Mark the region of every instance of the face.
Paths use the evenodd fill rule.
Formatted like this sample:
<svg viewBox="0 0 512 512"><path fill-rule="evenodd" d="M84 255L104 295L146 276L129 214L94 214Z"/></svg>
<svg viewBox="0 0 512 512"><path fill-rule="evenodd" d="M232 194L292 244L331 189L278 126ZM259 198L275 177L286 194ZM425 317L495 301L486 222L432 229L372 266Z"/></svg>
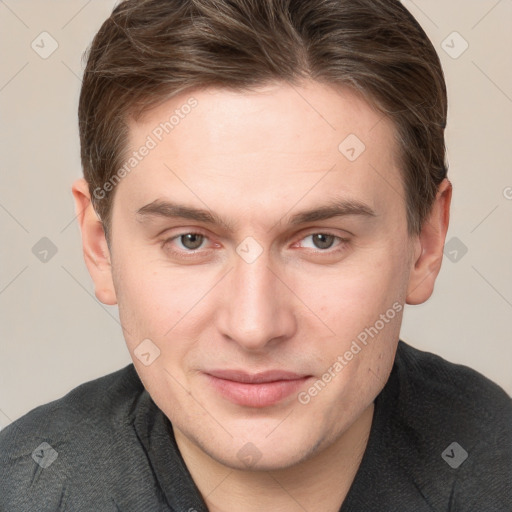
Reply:
<svg viewBox="0 0 512 512"><path fill-rule="evenodd" d="M128 160L135 150L137 160L116 187L112 215L111 259L115 292L126 341L137 371L150 395L178 431L215 460L234 468L245 468L247 455L258 468L283 469L306 459L333 443L367 410L385 383L392 366L410 276L413 245L407 233L406 208L391 124L354 93L309 82L300 87L277 84L249 93L210 89L179 95L130 125ZM166 124L174 113L172 129Z"/></svg>

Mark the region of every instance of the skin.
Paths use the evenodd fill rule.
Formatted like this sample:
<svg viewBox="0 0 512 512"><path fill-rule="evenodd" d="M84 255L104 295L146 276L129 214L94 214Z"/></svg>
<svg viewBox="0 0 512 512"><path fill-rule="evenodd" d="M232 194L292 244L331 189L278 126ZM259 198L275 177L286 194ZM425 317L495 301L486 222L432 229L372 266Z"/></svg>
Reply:
<svg viewBox="0 0 512 512"><path fill-rule="evenodd" d="M306 81L299 88L279 83L251 92L204 89L180 94L130 124L130 152L140 147L155 127L193 96L199 103L116 187L113 206L110 247L91 204L86 181L78 180L72 185L83 239L84 256L100 302L118 305L124 335L136 369L150 396L171 421L180 452L211 511L337 511L346 496L365 450L373 416L373 401L385 384L392 367L402 319L402 310L307 404L299 403L296 392L272 406L257 408L237 405L224 398L211 386L203 371L215 369L242 369L249 373L278 368L312 376L300 389L307 391L350 346L355 338L395 304L419 304L429 299L441 266L451 198L451 185L447 179L441 184L431 213L419 236L408 236L405 201L392 125L354 92ZM170 200L214 212L235 226L226 227L188 219L136 215L139 208L158 200ZM347 215L296 225L288 224L292 214L321 206L333 199L359 201L369 206L376 215ZM352 163L337 148L350 133L363 141L367 149ZM146 367L133 352L147 337L159 348L161 355ZM263 251L256 260L248 264L236 251L246 237L253 237ZM249 467L237 454L249 442L261 457ZM185 233L199 233L205 236L197 240L194 258L183 256L194 248ZM322 247L312 235L320 233L333 235Z"/></svg>

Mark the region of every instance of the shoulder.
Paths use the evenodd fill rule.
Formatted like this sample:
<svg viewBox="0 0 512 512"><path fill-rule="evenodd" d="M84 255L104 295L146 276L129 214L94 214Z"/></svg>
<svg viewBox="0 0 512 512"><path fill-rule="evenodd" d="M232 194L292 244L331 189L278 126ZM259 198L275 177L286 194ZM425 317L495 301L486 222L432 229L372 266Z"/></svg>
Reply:
<svg viewBox="0 0 512 512"><path fill-rule="evenodd" d="M468 421L472 420L483 424L499 420L504 415L512 415L512 399L500 386L475 370L467 366L450 362L438 355L412 347L400 340L396 356L397 367L400 380L401 396L409 399L422 397L423 399L415 404L415 412L428 411L435 405L445 414L451 411L447 416L454 414L465 416Z"/></svg>
<svg viewBox="0 0 512 512"><path fill-rule="evenodd" d="M118 441L129 433L136 404L145 390L132 364L120 370L80 385L58 399L35 408L0 431L0 509L8 505L8 510L28 510L32 507L39 507L46 501L47 510L60 510L67 486L78 480L76 472L88 468L85 473L91 482L83 481L84 489L88 486L100 488L107 484L98 477L101 473L100 468L116 462Z"/></svg>
<svg viewBox="0 0 512 512"><path fill-rule="evenodd" d="M435 354L417 349L400 341L396 356L396 370L399 384L393 425L403 433L404 457L410 460L403 463L415 478L418 488L423 488L433 508L437 505L449 503L465 509L505 510L505 504L512 502L512 399L501 387L475 370L463 365L450 362Z"/></svg>
<svg viewBox="0 0 512 512"><path fill-rule="evenodd" d="M0 447L5 448L16 436L17 432L22 431L29 435L40 433L50 436L54 433L61 435L64 431L75 428L84 423L95 423L105 428L109 428L110 422L124 416L131 408L132 403L144 389L138 377L132 363L124 368L104 376L79 385L60 398L43 405L36 407L8 426L0 432Z"/></svg>

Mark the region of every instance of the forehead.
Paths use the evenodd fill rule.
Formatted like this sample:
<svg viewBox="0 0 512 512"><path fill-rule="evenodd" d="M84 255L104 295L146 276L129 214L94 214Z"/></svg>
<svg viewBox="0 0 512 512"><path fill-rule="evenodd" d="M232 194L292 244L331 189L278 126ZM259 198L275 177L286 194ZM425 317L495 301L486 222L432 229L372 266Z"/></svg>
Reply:
<svg viewBox="0 0 512 512"><path fill-rule="evenodd" d="M173 198L180 197L197 206L222 207L227 214L231 207L253 215L266 209L291 208L298 200L306 207L308 201L317 203L327 193L365 202L374 209L381 208L401 194L401 179L396 163L396 145L392 123L351 90L306 81L301 87L284 84L274 84L251 91L235 91L213 88L184 92L147 113L140 120L129 122L129 140L125 157L126 162L137 152L139 156L128 176L119 186L134 208L166 196ZM141 149L145 146L150 147L144 157L140 158Z"/></svg>

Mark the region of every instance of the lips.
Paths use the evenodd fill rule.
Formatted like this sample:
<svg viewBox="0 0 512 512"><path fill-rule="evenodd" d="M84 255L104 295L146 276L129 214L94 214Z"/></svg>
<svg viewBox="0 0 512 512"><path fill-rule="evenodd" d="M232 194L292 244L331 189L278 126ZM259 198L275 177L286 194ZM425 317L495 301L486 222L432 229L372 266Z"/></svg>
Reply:
<svg viewBox="0 0 512 512"><path fill-rule="evenodd" d="M275 405L299 389L311 376L279 370L273 370L250 374L246 372L237 370L213 370L204 373L213 389L224 398L238 405L259 408Z"/></svg>

